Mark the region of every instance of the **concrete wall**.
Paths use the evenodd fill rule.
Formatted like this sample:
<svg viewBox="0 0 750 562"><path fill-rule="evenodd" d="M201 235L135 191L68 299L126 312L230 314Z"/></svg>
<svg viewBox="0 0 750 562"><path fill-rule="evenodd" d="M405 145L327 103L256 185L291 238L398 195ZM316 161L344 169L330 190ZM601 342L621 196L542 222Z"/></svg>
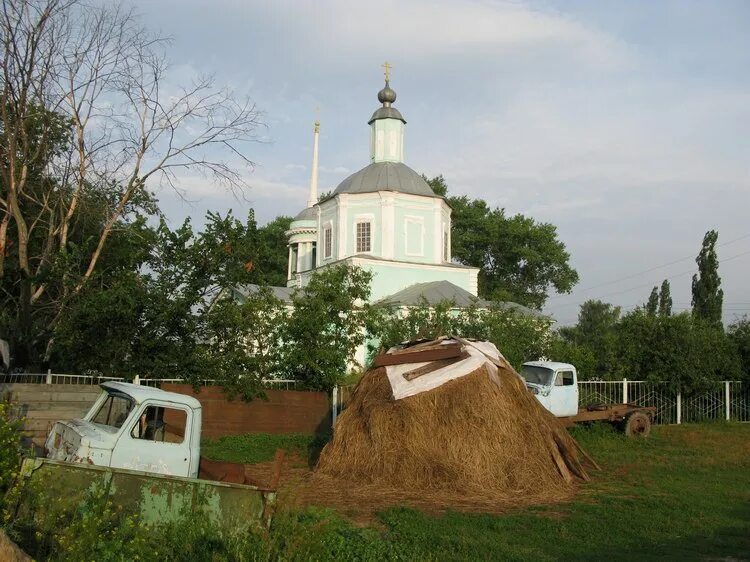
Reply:
<svg viewBox="0 0 750 562"><path fill-rule="evenodd" d="M25 418L24 425L24 432L37 444L41 446L53 424L58 420L80 418L87 412L101 391L97 385L40 384L0 383L0 398L11 401L20 411L21 415Z"/></svg>
<svg viewBox="0 0 750 562"><path fill-rule="evenodd" d="M328 394L323 392L284 390L265 390L268 400L256 399L250 402L245 402L238 398L229 401L220 387L203 387L196 393L190 385L180 384L163 384L161 389L193 396L199 400L202 406L203 429L202 435L209 438L248 433L271 433L275 434L290 433L325 434L331 430L331 407Z"/></svg>

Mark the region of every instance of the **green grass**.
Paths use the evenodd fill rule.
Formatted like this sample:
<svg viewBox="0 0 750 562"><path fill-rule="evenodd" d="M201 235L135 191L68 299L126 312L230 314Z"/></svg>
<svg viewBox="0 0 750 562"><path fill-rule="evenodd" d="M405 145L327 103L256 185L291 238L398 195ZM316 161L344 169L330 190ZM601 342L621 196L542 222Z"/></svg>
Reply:
<svg viewBox="0 0 750 562"><path fill-rule="evenodd" d="M322 446L320 438L304 434L278 434L256 433L221 437L216 440L204 439L201 444L201 455L210 459L253 464L272 460L277 449L282 449L289 454L295 453L305 458Z"/></svg>
<svg viewBox="0 0 750 562"><path fill-rule="evenodd" d="M631 440L600 427L575 431L580 443L596 458L603 468L572 502L544 507L529 508L502 515L483 515L451 512L437 517L402 508L391 509L379 515L385 530L357 529L333 513L315 512L297 516L295 527L305 527L304 517L315 519L315 537L297 545L300 556L286 551L290 558L357 560L608 560L703 560L729 557L750 559L750 425L708 424L676 427L657 427L647 440ZM286 540L279 534L291 531L282 518L271 533L277 542Z"/></svg>
<svg viewBox="0 0 750 562"><path fill-rule="evenodd" d="M302 511L279 510L269 531L230 535L202 518L190 517L181 523L150 528L118 523L111 510L109 516L92 517L90 505L69 516L65 525L52 525L58 545L46 555L37 536L48 537L43 533L19 534L18 521L6 520L10 533L31 553L39 559L82 560L96 557L101 560L150 559L157 553L160 560L264 560L340 560L344 561L429 560L606 560L750 560L750 424L704 424L656 427L647 440L630 440L601 426L574 431L579 441L603 467L572 501L491 515L450 512L440 516L427 515L413 509L393 508L379 514L377 524L362 529L333 510L312 507ZM230 437L205 443L206 451L215 458L249 462L270 461L277 447L304 454L317 444L312 437L300 435L277 436L258 434Z"/></svg>

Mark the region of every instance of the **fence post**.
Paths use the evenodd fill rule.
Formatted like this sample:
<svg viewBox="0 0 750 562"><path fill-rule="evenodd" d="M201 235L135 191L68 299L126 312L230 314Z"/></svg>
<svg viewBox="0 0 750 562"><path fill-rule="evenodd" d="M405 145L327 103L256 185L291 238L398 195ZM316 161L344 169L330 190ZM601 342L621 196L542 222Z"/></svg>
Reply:
<svg viewBox="0 0 750 562"><path fill-rule="evenodd" d="M676 406L677 412L677 424L681 424L681 391L678 391L677 396Z"/></svg>
<svg viewBox="0 0 750 562"><path fill-rule="evenodd" d="M725 381L725 408L726 420L729 421L730 419L730 381Z"/></svg>
<svg viewBox="0 0 750 562"><path fill-rule="evenodd" d="M46 377L46 384L51 385L52 383L52 378L51 369L48 369Z"/></svg>
<svg viewBox="0 0 750 562"><path fill-rule="evenodd" d="M134 379L133 380L133 384L138 385L140 385L140 379L139 375L135 375Z"/></svg>
<svg viewBox="0 0 750 562"><path fill-rule="evenodd" d="M623 378L623 403L626 404L628 403L628 391L627 378Z"/></svg>
<svg viewBox="0 0 750 562"><path fill-rule="evenodd" d="M332 393L332 428L335 428L337 418L338 408L338 386L334 386Z"/></svg>

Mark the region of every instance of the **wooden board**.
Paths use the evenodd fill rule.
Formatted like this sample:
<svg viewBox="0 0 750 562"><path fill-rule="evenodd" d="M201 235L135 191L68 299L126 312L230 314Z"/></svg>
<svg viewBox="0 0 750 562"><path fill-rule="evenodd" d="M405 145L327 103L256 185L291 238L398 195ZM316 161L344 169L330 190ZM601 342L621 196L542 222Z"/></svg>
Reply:
<svg viewBox="0 0 750 562"><path fill-rule="evenodd" d="M377 356L374 361L374 367L403 364L427 362L458 358L461 354L462 350L461 344L442 344L418 349L410 348L391 353L383 354Z"/></svg>

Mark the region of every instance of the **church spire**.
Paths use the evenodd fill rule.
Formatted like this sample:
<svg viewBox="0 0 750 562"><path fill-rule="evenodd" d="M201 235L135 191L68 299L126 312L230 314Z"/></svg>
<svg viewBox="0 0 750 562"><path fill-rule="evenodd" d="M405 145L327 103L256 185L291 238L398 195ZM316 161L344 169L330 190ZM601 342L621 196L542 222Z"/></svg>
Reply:
<svg viewBox="0 0 750 562"><path fill-rule="evenodd" d="M387 62L382 66L385 70L385 86L378 92L377 97L382 106L375 111L368 122L371 128L370 141L370 162L404 162L404 128L406 121L398 110L392 106L396 99L396 93L390 86L390 77L391 65Z"/></svg>
<svg viewBox="0 0 750 562"><path fill-rule="evenodd" d="M316 119L314 126L314 134L313 153L309 193L307 204L308 208L312 207L318 202L318 152L319 140L320 122Z"/></svg>

